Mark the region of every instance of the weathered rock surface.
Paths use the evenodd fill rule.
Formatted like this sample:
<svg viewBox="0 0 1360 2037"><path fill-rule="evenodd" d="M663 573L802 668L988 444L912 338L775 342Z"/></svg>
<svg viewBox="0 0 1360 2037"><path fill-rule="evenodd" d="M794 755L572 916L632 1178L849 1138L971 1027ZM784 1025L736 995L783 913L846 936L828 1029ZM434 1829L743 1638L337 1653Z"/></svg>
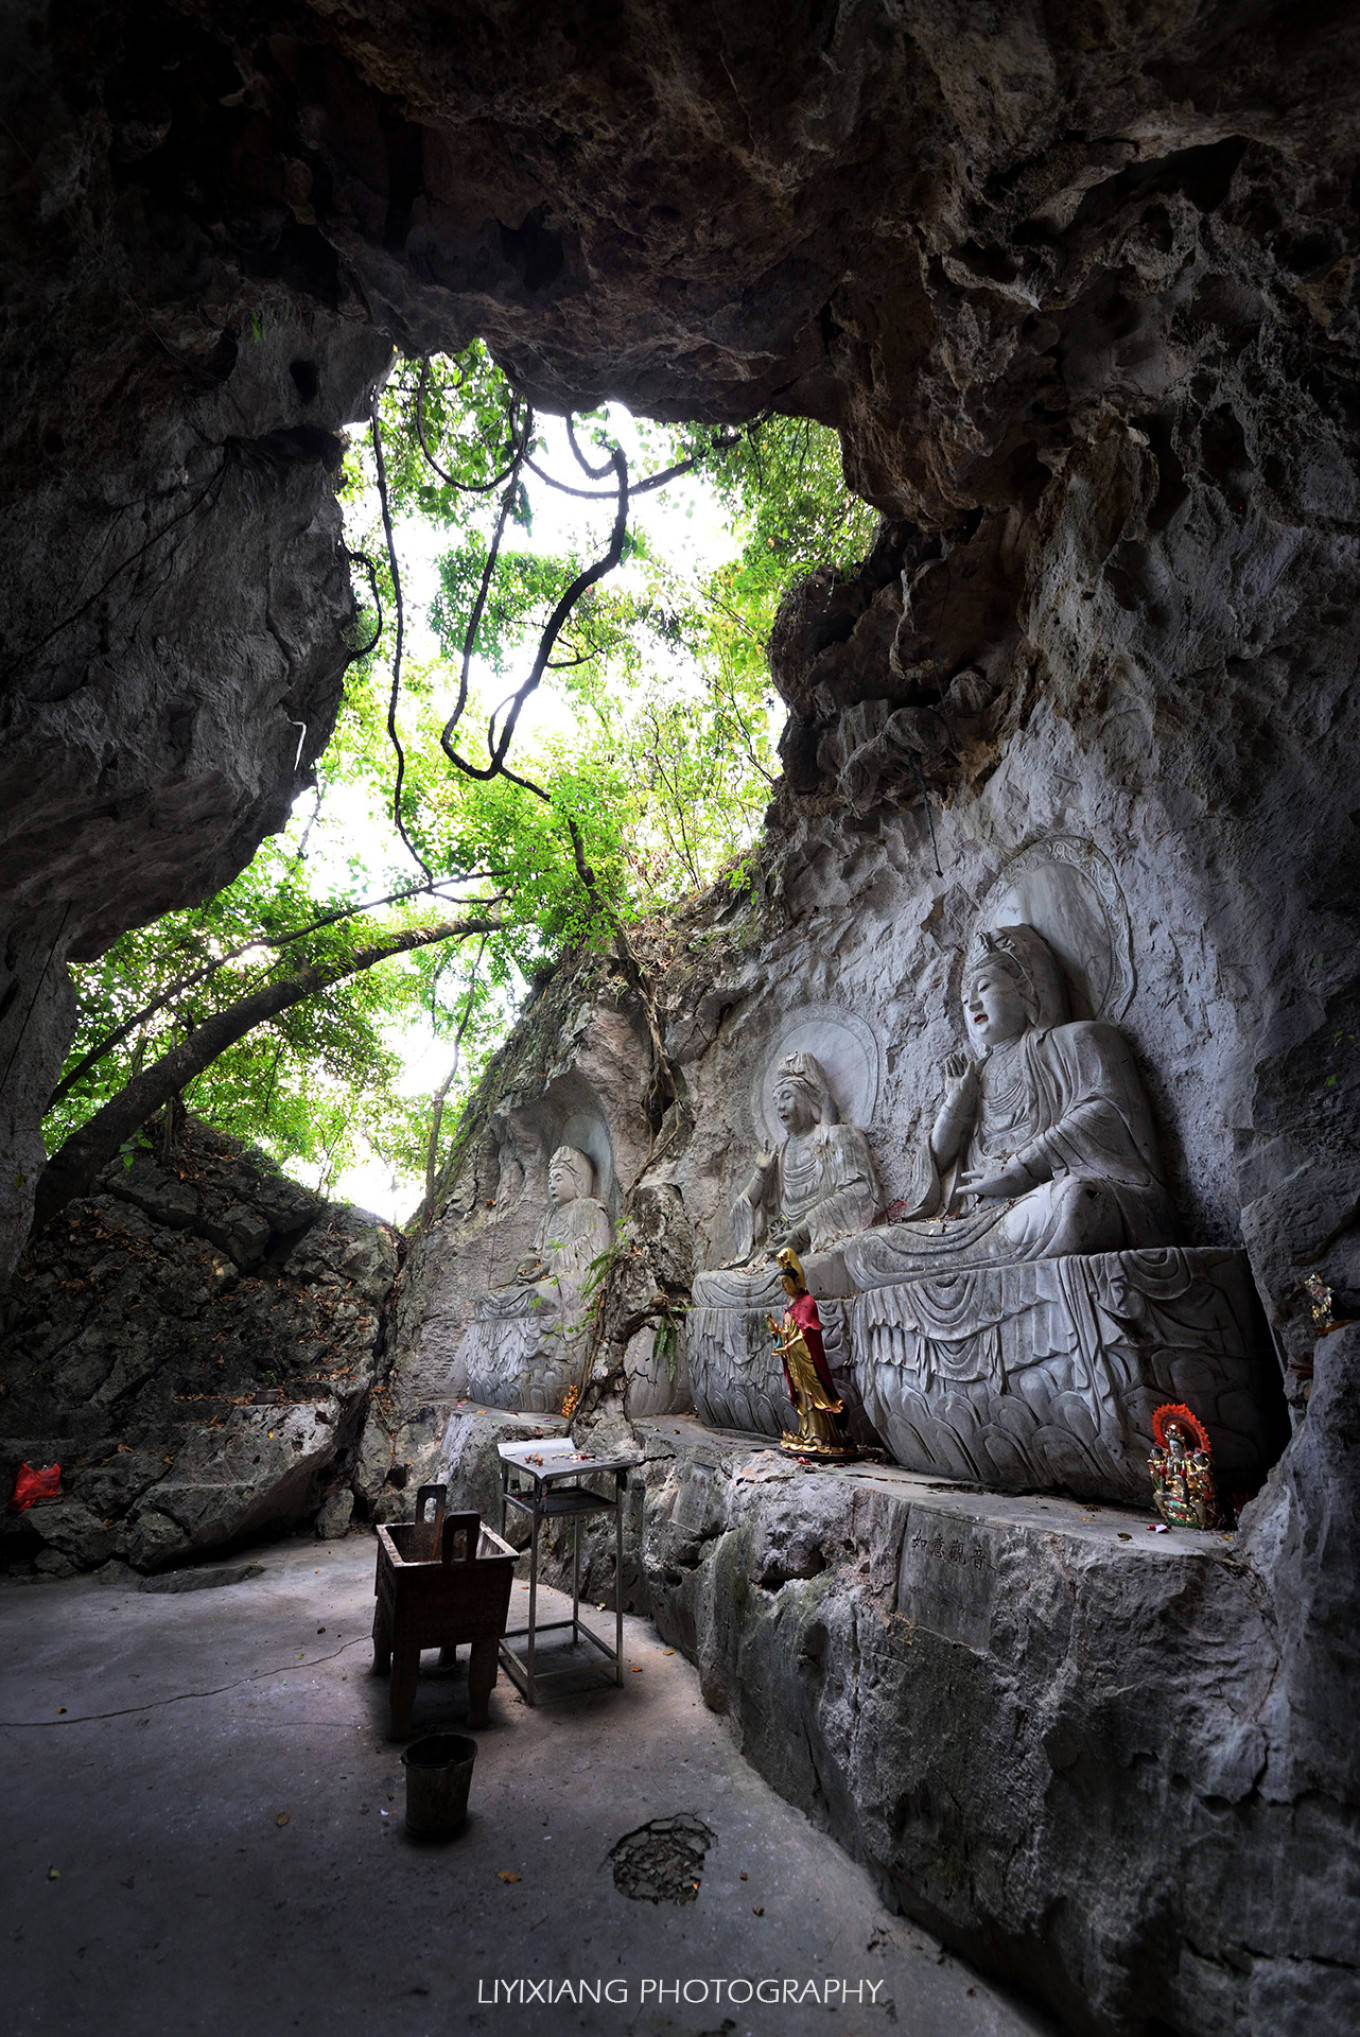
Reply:
<svg viewBox="0 0 1360 2037"><path fill-rule="evenodd" d="M462 1345L478 1296L511 1280L519 1262L535 1253L548 1205L547 1166L554 1149L565 1142L585 1149L595 1163L600 1201L616 1220L650 1149L638 1075L646 1064L645 1030L617 970L597 957L578 969L560 969L531 1006L511 1042L491 1067L466 1135L456 1147L393 1294L388 1342L390 1374L370 1413L362 1442L358 1488L379 1519L401 1507L384 1489L394 1469L407 1485L431 1479L447 1414L470 1391ZM678 1296L687 1288L690 1269L682 1212L680 1236L646 1259L645 1296L634 1294L626 1310L628 1340L666 1311L650 1309L660 1282ZM667 1236L663 1210L637 1219L659 1241ZM581 1357L587 1374L598 1355L594 1320Z"/></svg>
<svg viewBox="0 0 1360 2037"><path fill-rule="evenodd" d="M714 1476L713 1532L656 1554L657 1603L705 1655L754 1752L951 1935L1036 1988L1078 2027L1315 2031L1353 2023L1355 1777L1347 1735L1356 1689L1355 1331L1314 1341L1302 1276L1359 1291L1355 727L1357 13L1350 7L1011 9L857 0L795 20L774 4L620 6L552 16L486 0L445 17L402 0L35 4L4 18L5 301L1 543L11 640L3 685L0 1223L17 1249L45 1099L70 1021L63 958L222 882L284 813L334 715L352 615L328 468L390 346L451 347L480 332L538 399L620 397L656 414L745 419L769 404L839 425L852 480L895 519L860 577L816 580L784 610L772 664L793 716L758 889L682 924L652 966L682 1103L660 1124L641 1107L649 1035L623 984L559 980L472 1130L403 1279L391 1395L366 1427L360 1488L374 1507L438 1455L465 1308L496 1258L530 1249L549 1143L595 1135L637 1220L602 1312L584 1398L612 1420L699 1267L727 1256L726 1214L757 1130L751 1092L779 1031L810 1004L861 1016L881 1056L866 1129L892 1198L956 1031L950 1007L968 934L1030 845L1062 837L1103 861L1133 929L1124 1017L1161 1125L1187 1242L1245 1248L1294 1396L1296 1432L1231 1559L1158 1541L1137 1568L1071 1529L1048 1540L991 1502L967 1500L995 1579L1033 1583L978 1614L902 1566L912 1513L896 1480L847 1522L810 1483ZM148 1499L169 1467L134 1446L54 1509L51 1563L144 1523L138 1561L204 1530L187 1459L180 1519ZM110 1188L104 1238L82 1234L79 1277L117 1287L151 1220ZM70 1385L99 1422L142 1389L111 1347ZM233 1259L224 1211L182 1295L272 1278ZM28 1436L50 1432L53 1401L26 1385ZM666 1223L649 1233L640 1201L665 1192Z"/></svg>
<svg viewBox="0 0 1360 2037"><path fill-rule="evenodd" d="M746 419L770 404L838 425L856 486L908 525L861 595L803 623L823 640L785 743L792 790L837 789L858 817L905 794L918 756L952 787L977 785L1040 707L1100 743L1125 807L1094 818L1150 841L1190 929L1220 922L1226 985L1280 980L1295 922L1272 901L1353 860L1348 808L1315 796L1300 837L1299 781L1352 744L1334 682L1349 625L1355 519L1347 405L1356 341L1349 167L1356 152L1353 9L1035 11L851 0L792 29L785 8L621 5L545 25L508 0L463 8L455 38L407 0L348 7L111 0L73 11L33 2L3 25L8 200L0 240L6 299L26 307L6 333L0 536L11 638L3 708L8 755L0 1051L8 1070L1 1216L17 1248L37 1153L34 1119L62 1048L64 959L224 881L281 815L323 744L337 703L352 610L330 485L340 426L363 412L390 345L447 349L483 333L526 389L549 404L616 396L657 414ZM1240 1092L1262 1139L1253 1231L1284 1267L1309 1245L1298 1179L1333 1123L1303 1123L1349 993L1330 973L1276 1015L1270 1049L1241 1057ZM1301 951L1328 957L1348 935L1331 885ZM832 670L854 627L875 651L847 694ZM1067 769L1057 731L1048 782Z"/></svg>
<svg viewBox="0 0 1360 2037"><path fill-rule="evenodd" d="M105 1171L98 1195L74 1204L28 1252L8 1301L0 1383L0 1472L7 1494L20 1461L62 1463L62 1494L0 1527L0 1553L56 1573L119 1559L145 1570L309 1519L329 1488L324 1532L339 1532L359 1423L380 1366L381 1315L397 1264L395 1235L365 1212L320 1201L235 1142L190 1119L183 1142L164 1163L147 1150Z"/></svg>
<svg viewBox="0 0 1360 2037"><path fill-rule="evenodd" d="M625 1605L651 1611L663 1635L697 1662L707 1703L728 1715L744 1750L771 1782L880 1876L910 1915L1056 2013L1066 2029L1096 2033L1348 2030L1360 2005L1353 1939L1360 1843L1354 1811L1360 1780L1353 1737L1336 1731L1337 1707L1359 1666L1348 1638L1318 1688L1309 1688L1307 1628L1340 1608L1321 1604L1305 1548L1326 1526L1317 1482L1285 1461L1237 1536L1159 1529L1146 1512L1047 1497L993 1495L884 1466L803 1470L763 1443L672 1417L598 1429L591 1442L643 1456L626 1505ZM449 1421L440 1464L453 1501L489 1511L498 1494L497 1442L520 1435L524 1419L465 1408ZM583 1535L585 1595L612 1603L612 1532ZM1319 1398L1349 1394L1359 1340L1336 1341L1319 1371ZM545 1531L542 1556L564 1570L569 1544ZM1333 1449L1354 1456L1350 1413L1338 1420ZM1357 1555L1349 1525L1332 1554L1337 1570Z"/></svg>
<svg viewBox="0 0 1360 2037"><path fill-rule="evenodd" d="M640 1424L650 1462L632 1506L624 1587L703 1668L709 1700L729 1710L751 1758L890 1882L906 1909L1042 1999L1076 2030L1248 2032L1275 2018L1286 2028L1344 2027L1358 1995L1353 1955L1342 1948L1356 1916L1360 1776L1324 1721L1355 1683L1357 1499L1349 1457L1354 1329L1312 1341L1294 1374L1295 1435L1235 1542L1150 1535L1150 1516L935 1487L892 1470L802 1474L754 1444L659 1420ZM936 815L946 878L922 884L916 815L850 838L834 817L813 815L797 847L775 835L757 899L715 896L649 951L665 1038L684 1083L684 1105L641 1174L630 1208L665 1208L673 1306L694 1272L729 1251L726 1212L761 1138L762 1070L800 1025L868 1027L881 1053L876 1099L864 1122L889 1197L908 1191L908 1155L936 1107L940 1066L960 1037L951 1007L968 932L1012 877L1009 859L964 833L987 809L981 802ZM1234 1233L1234 1149L1219 1116L1236 1059L1206 1053L1208 978L1164 965L1147 861L1126 845L1106 896L1129 917L1129 965L1115 990L1172 1146L1183 1231L1226 1244ZM603 1297L592 1407L617 1435L624 1405L628 1304L651 1285L651 1263L623 1251ZM491 1254L500 1213L462 1191L411 1252L410 1292L449 1291L465 1235ZM456 1496L485 1507L495 1495L494 1419L456 1410L445 1428L442 1468ZM1044 784L1036 740L1027 785L996 772L992 819L1034 808ZM608 1598L613 1578L603 1538L586 1535L586 1590ZM504 1050L521 1098L537 1063L532 1029ZM1292 1289L1272 1289L1258 1257L1257 1286L1283 1325L1303 1315ZM492 1107L469 1130L468 1154L503 1138ZM420 1334L415 1309L396 1354L394 1387ZM573 1009L571 971L562 971L550 1010Z"/></svg>
<svg viewBox="0 0 1360 2037"><path fill-rule="evenodd" d="M707 1702L730 1715L745 1752L779 1788L881 1875L910 1913L1084 2031L1346 2029L1360 2006L1352 1936L1360 1855L1354 1818L1354 1746L1322 1723L1323 1693L1315 1699L1302 1771L1299 1722L1289 1720L1300 1621L1264 1588L1258 1564L1267 1536L1158 1535L1140 1513L963 1491L889 1468L804 1472L767 1449L674 1420L641 1425L648 1461L642 1558L659 1629L698 1663ZM1282 1479L1262 1508L1304 1527Z"/></svg>

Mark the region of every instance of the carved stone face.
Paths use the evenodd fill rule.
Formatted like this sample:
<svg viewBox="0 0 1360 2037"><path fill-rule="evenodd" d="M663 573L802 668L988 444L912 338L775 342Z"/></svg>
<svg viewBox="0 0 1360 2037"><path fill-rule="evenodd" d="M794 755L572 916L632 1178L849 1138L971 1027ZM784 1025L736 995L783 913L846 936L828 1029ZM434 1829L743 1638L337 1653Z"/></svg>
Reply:
<svg viewBox="0 0 1360 2037"><path fill-rule="evenodd" d="M968 1033L975 1045L990 1048L1017 1038L1030 1027L1031 1019L1019 986L1012 974L996 962L983 962L966 985L963 1006Z"/></svg>
<svg viewBox="0 0 1360 2037"><path fill-rule="evenodd" d="M549 1194L553 1204L559 1208L577 1198L581 1191L569 1154L563 1149L558 1149L550 1159L547 1176Z"/></svg>
<svg viewBox="0 0 1360 2037"><path fill-rule="evenodd" d="M810 1130L817 1120L800 1085L790 1082L780 1082L775 1091L774 1098L775 1113L787 1133L799 1133Z"/></svg>

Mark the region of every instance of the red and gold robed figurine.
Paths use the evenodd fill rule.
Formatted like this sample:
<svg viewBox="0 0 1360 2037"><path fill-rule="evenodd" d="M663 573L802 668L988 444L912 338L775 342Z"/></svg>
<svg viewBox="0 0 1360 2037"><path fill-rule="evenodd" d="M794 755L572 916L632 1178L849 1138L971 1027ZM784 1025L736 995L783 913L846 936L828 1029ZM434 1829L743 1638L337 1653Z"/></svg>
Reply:
<svg viewBox="0 0 1360 2037"><path fill-rule="evenodd" d="M1185 1404L1163 1404L1151 1416L1155 1447L1147 1462L1154 1485L1154 1503L1162 1518L1171 1526L1210 1529L1219 1525L1220 1515L1212 1470L1210 1437L1202 1424Z"/></svg>
<svg viewBox="0 0 1360 2037"><path fill-rule="evenodd" d="M786 1247L777 1253L781 1282L789 1302L781 1323L767 1315L791 1399L798 1416L797 1432L785 1432L779 1447L795 1456L826 1461L851 1462L858 1454L854 1446L846 1442L843 1431L843 1403L837 1395L826 1358L818 1307L807 1286L803 1268L795 1251Z"/></svg>

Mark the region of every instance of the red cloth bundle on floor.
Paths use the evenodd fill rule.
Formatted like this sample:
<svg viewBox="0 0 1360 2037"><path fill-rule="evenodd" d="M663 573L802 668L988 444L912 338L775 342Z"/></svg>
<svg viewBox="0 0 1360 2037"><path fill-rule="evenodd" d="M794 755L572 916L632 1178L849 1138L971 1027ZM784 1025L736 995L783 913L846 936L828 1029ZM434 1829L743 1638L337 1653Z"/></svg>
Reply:
<svg viewBox="0 0 1360 2037"><path fill-rule="evenodd" d="M60 1465L55 1463L45 1467L34 1467L25 1462L19 1468L13 1493L8 1503L8 1512L21 1513L38 1500L58 1495L60 1481Z"/></svg>

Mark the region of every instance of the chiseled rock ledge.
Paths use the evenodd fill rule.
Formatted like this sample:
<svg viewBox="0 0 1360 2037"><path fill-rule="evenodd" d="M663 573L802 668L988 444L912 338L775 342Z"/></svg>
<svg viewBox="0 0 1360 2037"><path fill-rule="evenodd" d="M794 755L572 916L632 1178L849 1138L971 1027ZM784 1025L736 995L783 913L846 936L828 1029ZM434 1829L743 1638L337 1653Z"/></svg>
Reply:
<svg viewBox="0 0 1360 2037"><path fill-rule="evenodd" d="M963 1488L891 1467L800 1470L755 1437L720 1436L680 1417L638 1424L647 1452L642 1558L658 1629L697 1662L707 1703L730 1716L743 1750L772 1784L874 1870L905 1909L979 1964L1044 2002L1074 2031L1196 2030L1203 2037L1264 2027L1341 2029L1357 2003L1347 1924L1356 1853L1347 1813L1324 1788L1268 1794L1273 1714L1290 1677L1272 1600L1229 1536L1153 1531L1149 1513Z"/></svg>

